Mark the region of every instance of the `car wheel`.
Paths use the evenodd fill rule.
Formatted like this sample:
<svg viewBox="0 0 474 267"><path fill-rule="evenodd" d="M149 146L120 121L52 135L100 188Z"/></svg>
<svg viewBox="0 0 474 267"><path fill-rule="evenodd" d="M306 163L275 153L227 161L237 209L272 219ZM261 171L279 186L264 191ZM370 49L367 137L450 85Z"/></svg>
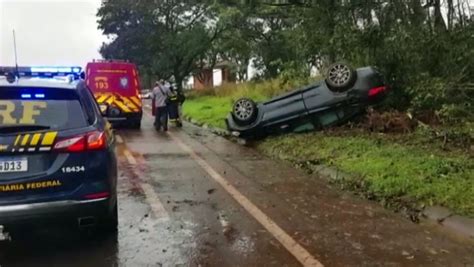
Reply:
<svg viewBox="0 0 474 267"><path fill-rule="evenodd" d="M119 111L121 110L115 107L109 107L108 112L110 114L107 114L111 117L117 117L119 116L121 112Z"/></svg>
<svg viewBox="0 0 474 267"><path fill-rule="evenodd" d="M232 111L232 115L235 121L239 124L243 125L247 125L251 123L256 119L257 113L257 107L256 103L252 100L247 98L243 98L239 99L234 103Z"/></svg>
<svg viewBox="0 0 474 267"><path fill-rule="evenodd" d="M99 230L104 233L108 234L112 233L116 233L118 230L118 207L117 203L116 203L111 213L106 217L104 219L102 223L99 227Z"/></svg>
<svg viewBox="0 0 474 267"><path fill-rule="evenodd" d="M131 128L133 129L137 129L137 130L141 128L141 121L134 121L136 122L132 122L130 125Z"/></svg>
<svg viewBox="0 0 474 267"><path fill-rule="evenodd" d="M356 74L355 70L348 65L343 63L335 63L330 66L327 72L326 79L326 83L330 89L335 91L340 92L347 90L353 85L356 80Z"/></svg>

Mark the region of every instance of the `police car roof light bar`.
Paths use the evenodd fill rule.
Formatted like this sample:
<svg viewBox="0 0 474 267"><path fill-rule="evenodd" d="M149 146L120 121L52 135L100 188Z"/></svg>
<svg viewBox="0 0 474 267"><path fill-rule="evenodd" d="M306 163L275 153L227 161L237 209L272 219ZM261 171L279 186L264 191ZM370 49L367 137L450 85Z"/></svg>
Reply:
<svg viewBox="0 0 474 267"><path fill-rule="evenodd" d="M14 72L20 77L28 77L43 78L66 77L71 77L75 80L79 79L81 74L82 68L78 66L64 67L66 66L48 66L26 67L4 67L0 66L0 76L4 76Z"/></svg>

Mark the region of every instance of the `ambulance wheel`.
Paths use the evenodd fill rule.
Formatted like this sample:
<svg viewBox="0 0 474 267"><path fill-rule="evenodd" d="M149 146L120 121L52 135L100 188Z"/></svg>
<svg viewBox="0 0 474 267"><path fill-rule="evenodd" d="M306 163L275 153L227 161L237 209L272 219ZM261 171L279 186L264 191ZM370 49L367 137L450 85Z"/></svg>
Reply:
<svg viewBox="0 0 474 267"><path fill-rule="evenodd" d="M141 121L135 121L131 123L130 126L132 129L140 129L141 127Z"/></svg>

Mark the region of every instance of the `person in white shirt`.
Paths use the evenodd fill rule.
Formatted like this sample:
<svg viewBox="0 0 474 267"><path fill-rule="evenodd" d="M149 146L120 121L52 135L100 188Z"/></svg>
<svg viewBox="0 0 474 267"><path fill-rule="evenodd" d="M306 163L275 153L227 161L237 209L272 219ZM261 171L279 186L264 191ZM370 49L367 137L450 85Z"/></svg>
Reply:
<svg viewBox="0 0 474 267"><path fill-rule="evenodd" d="M168 99L171 94L170 88L164 85L164 81L162 79L160 82L156 82L153 91L153 96L152 105L155 117L154 127L159 132L162 128L164 132L168 130L168 114L167 105Z"/></svg>

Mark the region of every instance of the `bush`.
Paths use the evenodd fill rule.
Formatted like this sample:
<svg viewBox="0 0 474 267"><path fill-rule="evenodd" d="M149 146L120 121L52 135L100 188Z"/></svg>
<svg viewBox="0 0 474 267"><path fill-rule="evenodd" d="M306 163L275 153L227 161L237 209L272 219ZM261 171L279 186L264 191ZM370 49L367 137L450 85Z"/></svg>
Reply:
<svg viewBox="0 0 474 267"><path fill-rule="evenodd" d="M424 77L420 81L407 89L407 91L411 97L411 107L414 112L417 113L429 110L433 111L438 114L443 121L449 123L472 122L474 117L474 107L472 103L474 98L474 88L469 88L468 85L457 85L440 78L432 78Z"/></svg>

